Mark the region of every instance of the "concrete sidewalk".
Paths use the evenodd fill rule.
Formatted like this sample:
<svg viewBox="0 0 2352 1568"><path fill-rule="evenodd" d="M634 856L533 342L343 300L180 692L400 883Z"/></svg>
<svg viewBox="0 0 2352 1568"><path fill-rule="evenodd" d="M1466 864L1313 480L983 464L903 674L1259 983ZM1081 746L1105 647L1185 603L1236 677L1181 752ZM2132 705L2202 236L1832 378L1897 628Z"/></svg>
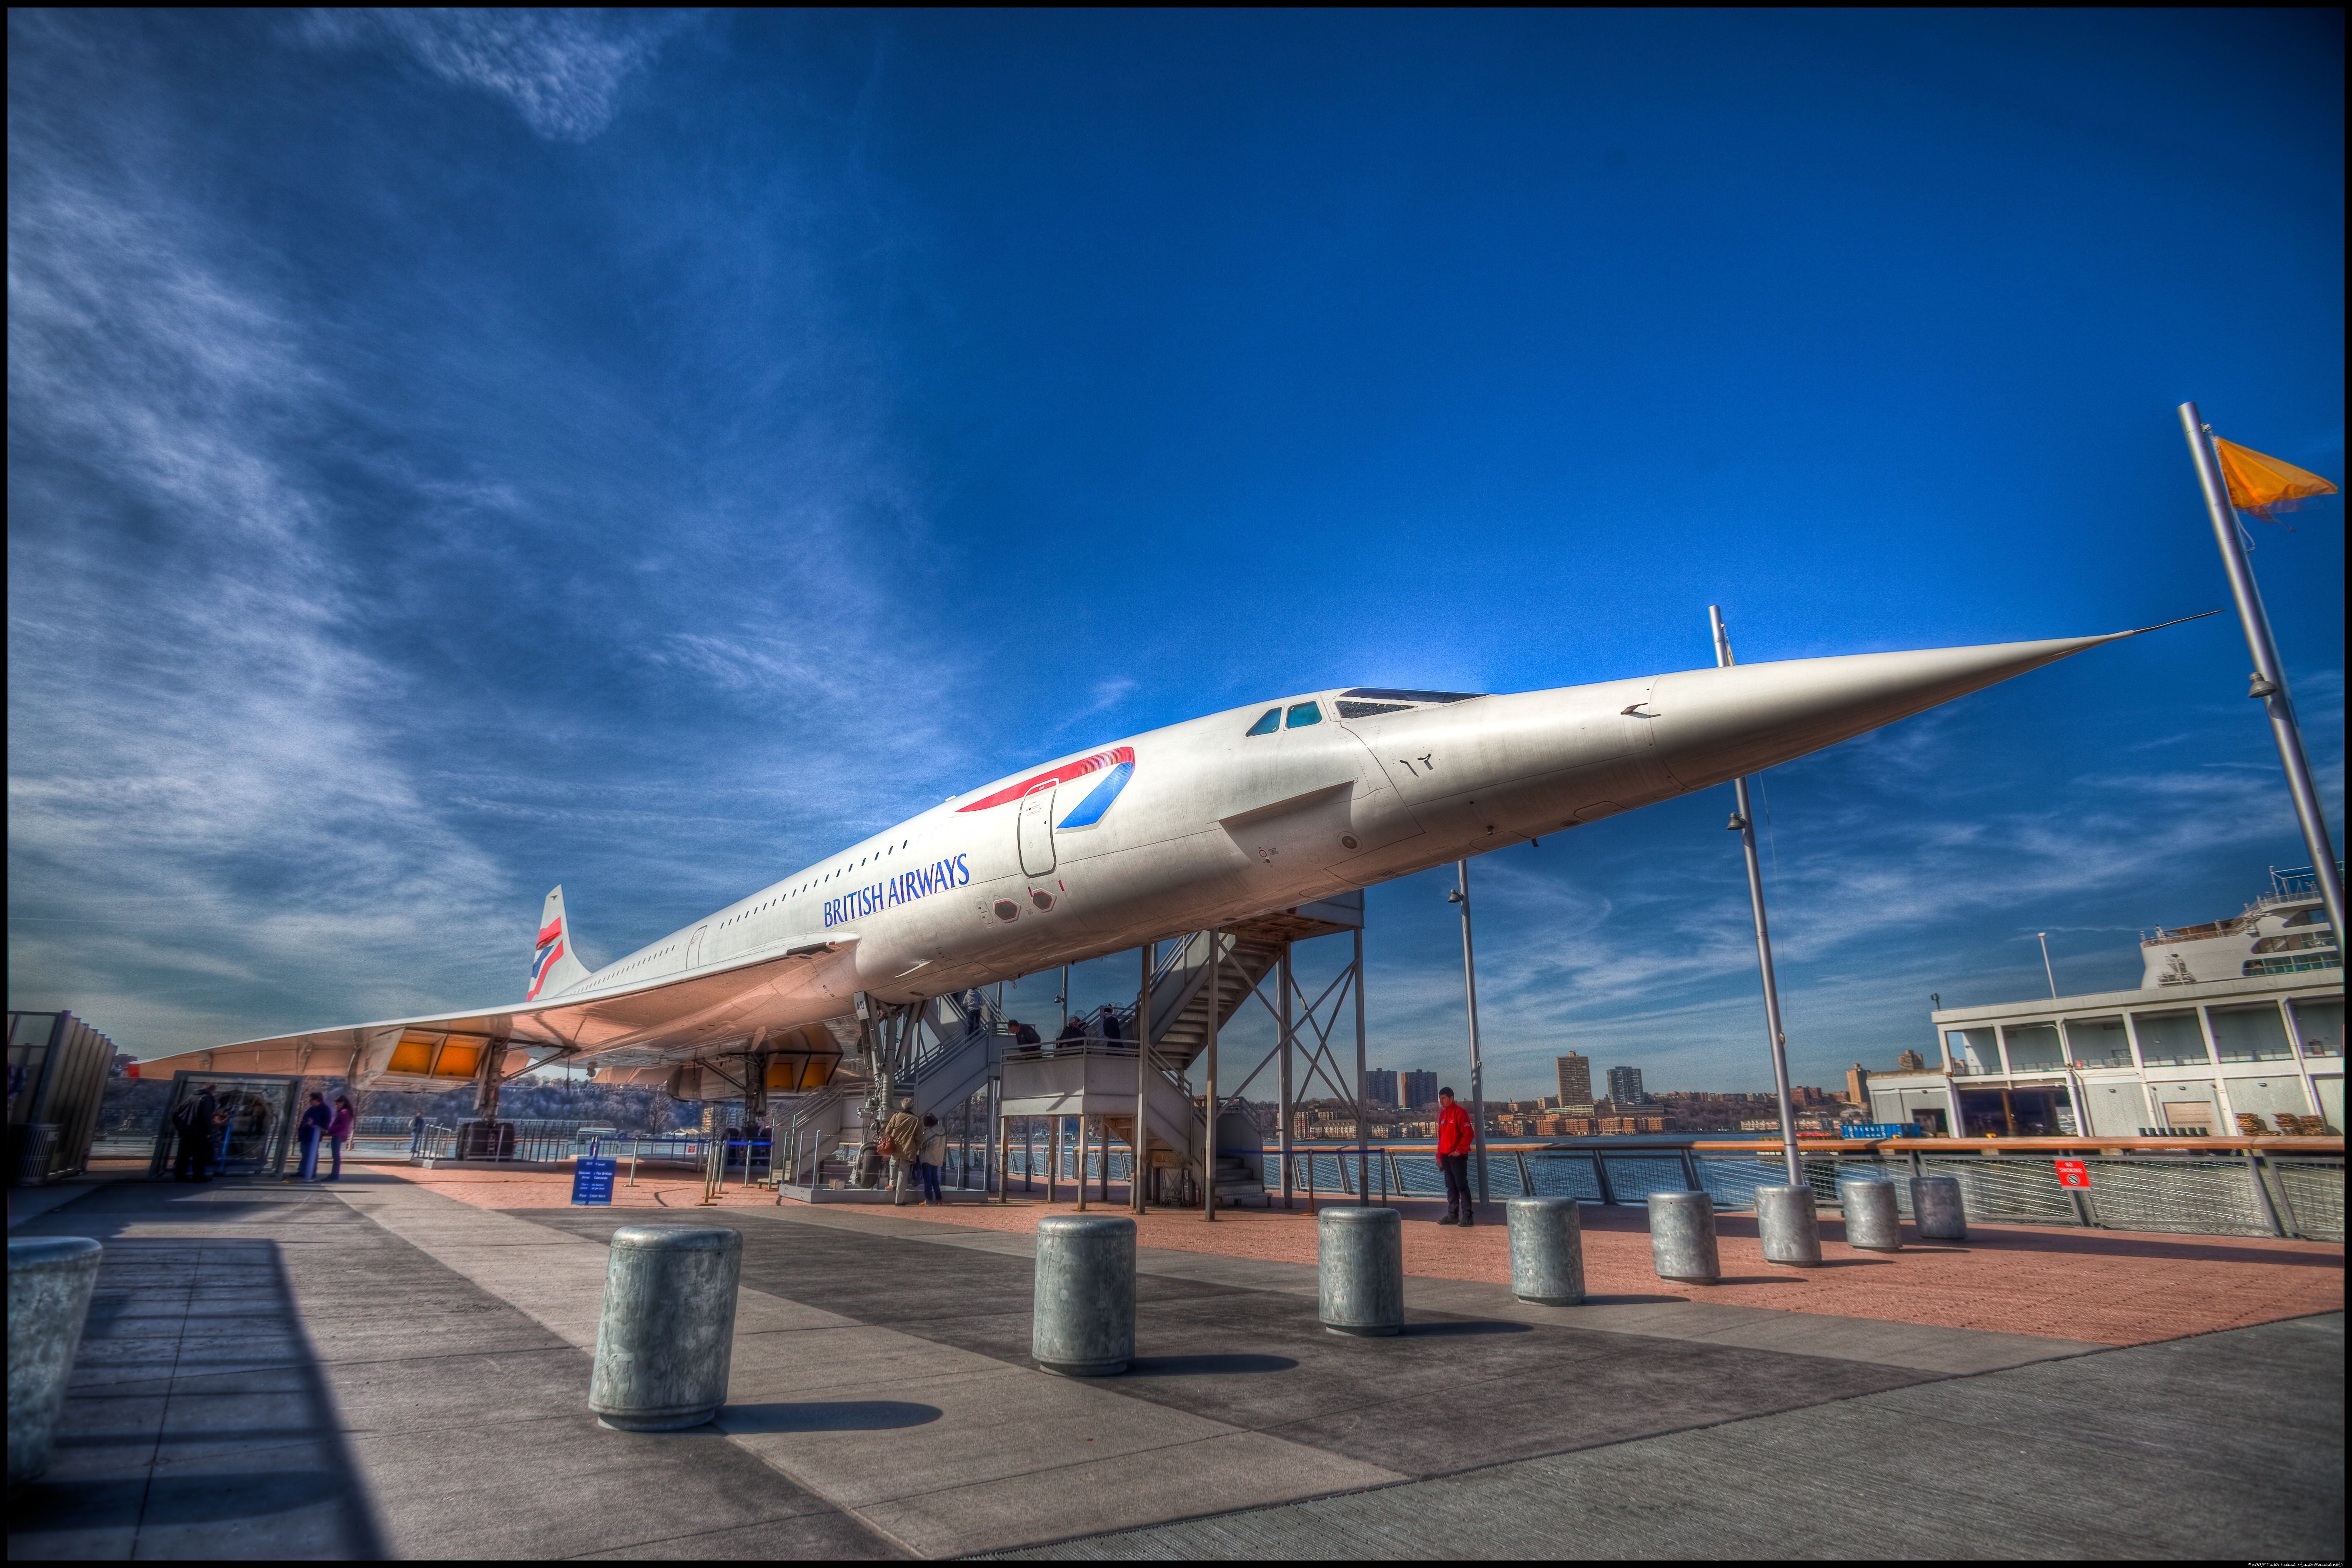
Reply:
<svg viewBox="0 0 2352 1568"><path fill-rule="evenodd" d="M331 1188L121 1184L37 1218L17 1233L95 1235L110 1252L57 1463L10 1510L10 1556L2326 1556L2341 1554L2341 1315L2117 1352L2078 1341L1704 1302L1648 1291L1571 1310L1528 1307L1483 1280L1413 1279L1409 1334L1384 1342L1328 1336L1313 1320L1313 1268L1281 1259L1144 1248L1138 1366L1116 1380L1054 1379L1028 1363L1029 1236L850 1206L643 1211L485 1209L399 1177L366 1173ZM730 1405L715 1426L680 1435L622 1435L594 1426L584 1400L610 1230L642 1222L730 1224L745 1237Z"/></svg>

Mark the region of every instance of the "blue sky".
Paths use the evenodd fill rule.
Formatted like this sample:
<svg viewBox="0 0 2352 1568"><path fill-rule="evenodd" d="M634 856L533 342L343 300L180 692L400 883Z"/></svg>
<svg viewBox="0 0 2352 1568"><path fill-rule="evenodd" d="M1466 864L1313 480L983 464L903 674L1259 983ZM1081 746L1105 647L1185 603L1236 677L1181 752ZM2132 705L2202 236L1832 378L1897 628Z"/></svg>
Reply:
<svg viewBox="0 0 2352 1568"><path fill-rule="evenodd" d="M2109 631L2228 602L2172 410L2193 396L2223 435L2342 478L2341 17L2334 12L265 14L16 11L10 15L10 1005L70 1006L138 1052L520 996L540 896L562 880L591 959L604 960L950 793L1076 746L1285 692L1347 682L1507 691L1706 664L1710 602L1747 660ZM1929 1046L1926 1008L2035 994L2044 930L2067 991L2137 984L2136 929L2230 913L2303 851L2229 616L2105 649L1766 775L1768 865L1799 1079ZM1490 1093L1538 1093L1559 1050L1643 1066L1652 1088L1768 1085L1738 849L1717 790L1475 863ZM1446 1069L1463 1058L1457 930L1436 872L1371 891L1370 1018L1375 1060ZM2256 529L2260 572L2342 843L2341 506ZM1079 976L1081 1002L1129 983L1117 959Z"/></svg>

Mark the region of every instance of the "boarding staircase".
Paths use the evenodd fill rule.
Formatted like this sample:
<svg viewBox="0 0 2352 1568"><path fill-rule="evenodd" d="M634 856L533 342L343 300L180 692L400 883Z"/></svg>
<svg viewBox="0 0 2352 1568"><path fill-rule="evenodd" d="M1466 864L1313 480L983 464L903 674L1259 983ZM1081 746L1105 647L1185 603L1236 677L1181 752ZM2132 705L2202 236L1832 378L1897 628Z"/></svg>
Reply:
<svg viewBox="0 0 2352 1568"><path fill-rule="evenodd" d="M1154 964L1150 998L1152 1070L1145 1078L1143 1163L1157 1169L1197 1172L1205 1140L1204 1114L1191 1070L1205 1050L1212 1027L1228 1025L1279 962L1286 943L1351 929L1361 921L1360 894L1344 901L1277 910L1169 944ZM892 1094L911 1097L916 1115L948 1116L984 1091L1003 1065L1010 1037L1004 1016L985 992L971 991L930 999L909 1018L890 1074ZM872 1087L861 1073L804 1100L780 1135L795 1185L845 1173L830 1152L862 1126L862 1103ZM1216 1171L1219 1203L1264 1200L1265 1185L1254 1134L1245 1140L1250 1154L1218 1152ZM1115 1009L1123 1040L1091 1039L1032 1060L1068 1060L1070 1072L1084 1074L1087 1056L1134 1058L1135 1005ZM1108 1135L1134 1148L1133 1114L1131 1110L1104 1117ZM1132 1079L1121 1075L1119 1100L1133 1107ZM1235 1143L1239 1132L1224 1127L1219 1145Z"/></svg>

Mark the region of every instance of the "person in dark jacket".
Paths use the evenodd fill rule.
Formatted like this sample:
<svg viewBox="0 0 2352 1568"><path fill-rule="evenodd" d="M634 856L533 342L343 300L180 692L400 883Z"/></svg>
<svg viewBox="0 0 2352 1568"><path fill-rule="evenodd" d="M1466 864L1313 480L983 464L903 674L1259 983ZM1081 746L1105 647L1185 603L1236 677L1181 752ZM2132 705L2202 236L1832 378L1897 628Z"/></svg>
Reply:
<svg viewBox="0 0 2352 1568"><path fill-rule="evenodd" d="M1453 1089L1449 1087L1439 1089L1439 1112L1437 1121L1437 1160L1444 1183L1447 1210L1438 1224L1469 1226L1475 1223L1467 1169L1475 1134L1469 1113L1456 1102Z"/></svg>
<svg viewBox="0 0 2352 1568"><path fill-rule="evenodd" d="M212 1089L207 1085L201 1089L196 1100L184 1103L173 1115L173 1129L178 1140L173 1180L183 1182L205 1182L210 1180L209 1166L216 1129L215 1124L218 1105Z"/></svg>
<svg viewBox="0 0 2352 1568"><path fill-rule="evenodd" d="M1035 1058L1041 1054L1042 1037L1033 1026L1016 1019L1008 1019L1007 1023L1013 1032L1013 1047L1010 1055L1018 1058Z"/></svg>
<svg viewBox="0 0 2352 1568"><path fill-rule="evenodd" d="M298 1128L301 1152L298 1180L306 1183L316 1182L320 1142L332 1125L333 1117L321 1093L314 1091L309 1095L309 1102L300 1118Z"/></svg>
<svg viewBox="0 0 2352 1568"><path fill-rule="evenodd" d="M923 1194L921 1202L926 1206L943 1204L940 1182L940 1172L946 1150L946 1131L936 1114L926 1113L923 1118L914 1168Z"/></svg>

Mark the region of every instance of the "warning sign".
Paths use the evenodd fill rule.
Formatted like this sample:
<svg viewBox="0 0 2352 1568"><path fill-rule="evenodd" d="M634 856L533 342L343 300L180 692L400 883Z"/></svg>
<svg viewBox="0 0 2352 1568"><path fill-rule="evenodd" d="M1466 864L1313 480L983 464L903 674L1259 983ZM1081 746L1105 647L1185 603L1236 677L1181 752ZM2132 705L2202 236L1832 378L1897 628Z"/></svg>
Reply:
<svg viewBox="0 0 2352 1568"><path fill-rule="evenodd" d="M2087 1189L2091 1184L2086 1162L2083 1160L2060 1159L2053 1162L2062 1187Z"/></svg>

